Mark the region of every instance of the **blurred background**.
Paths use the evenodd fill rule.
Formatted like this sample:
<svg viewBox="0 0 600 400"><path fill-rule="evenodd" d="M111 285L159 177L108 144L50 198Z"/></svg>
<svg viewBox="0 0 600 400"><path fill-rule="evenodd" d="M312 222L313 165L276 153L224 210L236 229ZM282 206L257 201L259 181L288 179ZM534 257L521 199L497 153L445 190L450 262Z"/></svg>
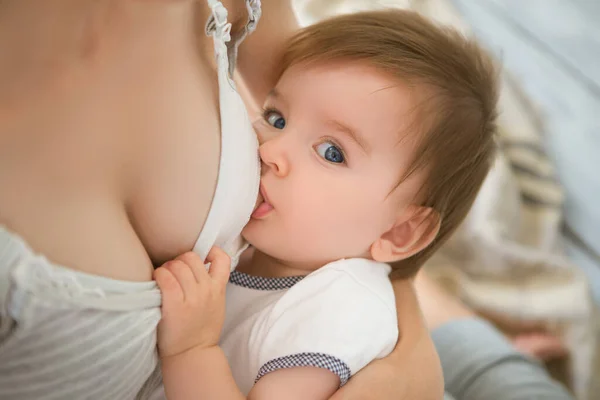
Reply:
<svg viewBox="0 0 600 400"><path fill-rule="evenodd" d="M517 82L529 99L540 122L544 146L555 166L556 172L565 192L563 231L568 256L589 276L596 302L600 303L600 208L597 203L600 198L600 23L600 0L451 0L457 9L472 28L477 37L502 60L504 67Z"/></svg>

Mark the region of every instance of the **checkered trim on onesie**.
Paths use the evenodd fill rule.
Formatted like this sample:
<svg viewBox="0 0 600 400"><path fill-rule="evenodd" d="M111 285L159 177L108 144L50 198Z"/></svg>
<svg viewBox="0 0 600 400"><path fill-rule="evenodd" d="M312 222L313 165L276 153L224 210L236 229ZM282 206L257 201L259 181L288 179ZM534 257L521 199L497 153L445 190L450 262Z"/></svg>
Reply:
<svg viewBox="0 0 600 400"><path fill-rule="evenodd" d="M267 291L289 289L305 277L303 276L281 277L269 278L249 275L235 270L231 272L229 282L238 286L254 289Z"/></svg>
<svg viewBox="0 0 600 400"><path fill-rule="evenodd" d="M351 371L347 364L338 358L326 354L318 353L301 353L282 357L270 361L264 364L259 371L255 383L264 376L269 373L280 369L311 366L326 369L337 375L340 379L340 387L347 383L351 376Z"/></svg>

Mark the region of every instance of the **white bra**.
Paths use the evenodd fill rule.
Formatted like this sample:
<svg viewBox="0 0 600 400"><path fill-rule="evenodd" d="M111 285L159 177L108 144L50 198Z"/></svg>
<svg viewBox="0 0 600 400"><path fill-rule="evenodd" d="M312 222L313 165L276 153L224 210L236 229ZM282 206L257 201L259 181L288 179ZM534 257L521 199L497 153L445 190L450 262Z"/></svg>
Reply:
<svg viewBox="0 0 600 400"><path fill-rule="evenodd" d="M217 185L209 213L204 226L194 247L195 251L204 259L213 245L219 246L232 257L232 268L236 265L240 254L247 246L240 234L243 228L249 220L257 198L260 178L260 162L258 152L258 141L244 103L236 89L232 76L234 71L238 46L245 37L254 30L261 14L260 0L246 0L249 18L244 30L234 43L227 45L231 38L230 31L231 25L227 20L227 11L220 1L208 0L208 4L212 11L212 15L206 26L206 34L213 37L218 74L221 130L221 152Z"/></svg>

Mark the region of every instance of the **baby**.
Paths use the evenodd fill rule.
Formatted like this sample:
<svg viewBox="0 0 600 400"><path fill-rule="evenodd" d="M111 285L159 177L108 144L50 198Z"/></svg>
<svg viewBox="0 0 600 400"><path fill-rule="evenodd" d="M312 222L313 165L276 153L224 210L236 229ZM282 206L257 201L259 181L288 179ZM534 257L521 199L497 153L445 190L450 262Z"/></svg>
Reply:
<svg viewBox="0 0 600 400"><path fill-rule="evenodd" d="M493 160L496 107L496 75L492 61L473 42L452 31L440 29L412 12L388 10L337 17L308 27L293 38L284 57L280 79L267 98L262 120L255 125L260 143L262 200L242 234L254 250L231 274L229 258L215 247L208 256L209 270L197 256L188 253L156 270L155 278L163 293L163 312L158 341L167 398L244 399L326 399L371 361L391 353L397 341L399 331L391 279L409 279L458 226L471 206Z"/></svg>

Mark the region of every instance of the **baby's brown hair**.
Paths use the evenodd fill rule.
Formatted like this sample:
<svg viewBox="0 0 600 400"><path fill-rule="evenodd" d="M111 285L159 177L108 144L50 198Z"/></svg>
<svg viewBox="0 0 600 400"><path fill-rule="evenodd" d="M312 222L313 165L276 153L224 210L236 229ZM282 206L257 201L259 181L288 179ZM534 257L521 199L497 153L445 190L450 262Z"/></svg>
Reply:
<svg viewBox="0 0 600 400"><path fill-rule="evenodd" d="M436 210L440 225L438 235L428 247L409 258L393 263L392 277L401 278L413 276L423 264L449 237L465 218L493 162L495 147L497 91L497 73L494 63L475 41L464 37L452 29L439 27L414 12L394 9L338 16L305 28L293 37L284 55L281 72L296 64L347 61L362 62L400 81L417 87L428 94L426 101L417 105L418 120L412 127L420 136L415 157L410 167L403 176L402 181L417 171L425 171L424 183L415 200L420 205Z"/></svg>

